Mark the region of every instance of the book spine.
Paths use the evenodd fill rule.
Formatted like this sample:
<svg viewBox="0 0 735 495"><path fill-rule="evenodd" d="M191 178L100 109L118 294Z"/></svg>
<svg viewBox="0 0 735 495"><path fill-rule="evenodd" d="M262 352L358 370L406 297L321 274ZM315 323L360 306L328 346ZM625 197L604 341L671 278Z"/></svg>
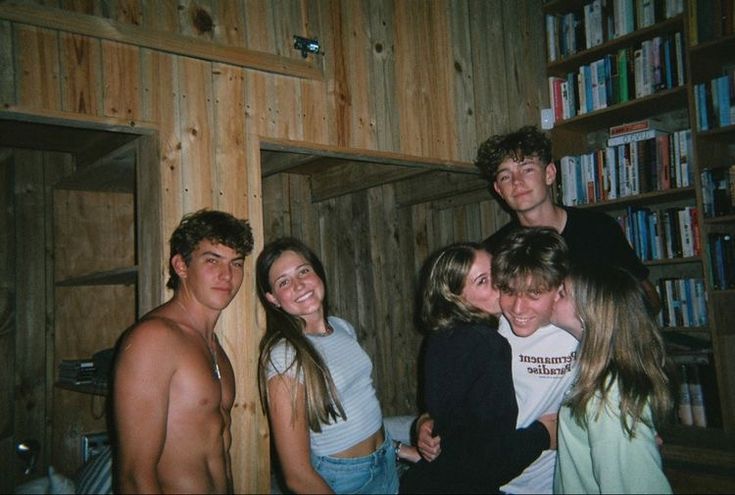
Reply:
<svg viewBox="0 0 735 495"><path fill-rule="evenodd" d="M707 422L704 401L698 367L692 364L689 368L689 391L691 402L692 413L694 426L701 427L707 427Z"/></svg>

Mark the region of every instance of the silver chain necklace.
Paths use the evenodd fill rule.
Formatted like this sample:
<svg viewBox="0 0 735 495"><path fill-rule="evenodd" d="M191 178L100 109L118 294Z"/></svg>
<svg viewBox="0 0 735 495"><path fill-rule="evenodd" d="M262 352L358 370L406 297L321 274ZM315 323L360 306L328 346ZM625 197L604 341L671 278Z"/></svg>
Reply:
<svg viewBox="0 0 735 495"><path fill-rule="evenodd" d="M207 341L204 335L197 332L203 340L209 352L212 361L212 365L213 375L216 379L221 381L221 374L220 369L218 364L217 353L217 341L215 336L214 348L213 349ZM189 321L189 324L196 333L197 328L194 324L194 321L189 312L181 302L177 300L176 302L183 311Z"/></svg>

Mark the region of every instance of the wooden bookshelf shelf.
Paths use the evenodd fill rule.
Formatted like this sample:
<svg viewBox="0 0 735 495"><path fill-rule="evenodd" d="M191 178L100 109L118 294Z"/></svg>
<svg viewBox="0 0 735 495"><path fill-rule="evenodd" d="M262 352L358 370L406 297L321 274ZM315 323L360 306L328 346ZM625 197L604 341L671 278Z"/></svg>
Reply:
<svg viewBox="0 0 735 495"><path fill-rule="evenodd" d="M661 22L653 26L637 30L630 34L613 39L595 47L578 52L559 61L554 62L547 65L547 73L550 75L562 76L571 71L575 71L578 66L587 64L619 49L654 37L679 31L683 31L683 16L680 15Z"/></svg>
<svg viewBox="0 0 735 495"><path fill-rule="evenodd" d="M657 191L639 194L596 203L577 205L580 208L591 208L612 209L621 208L629 206L641 206L668 203L684 199L693 199L695 195L695 189L693 185L689 187L675 188L664 191Z"/></svg>
<svg viewBox="0 0 735 495"><path fill-rule="evenodd" d="M713 225L718 224L732 224L735 220L735 214L728 215L713 217L706 217L704 220L705 224L709 224Z"/></svg>
<svg viewBox="0 0 735 495"><path fill-rule="evenodd" d="M687 257L682 257L653 260L644 261L644 264L650 266L670 265L679 264L702 264L702 256L689 256Z"/></svg>
<svg viewBox="0 0 735 495"><path fill-rule="evenodd" d="M658 114L679 109L687 105L687 85L674 88L631 100L588 113L578 115L572 118L555 123L553 131L591 132L604 129L616 124L637 119L644 115Z"/></svg>

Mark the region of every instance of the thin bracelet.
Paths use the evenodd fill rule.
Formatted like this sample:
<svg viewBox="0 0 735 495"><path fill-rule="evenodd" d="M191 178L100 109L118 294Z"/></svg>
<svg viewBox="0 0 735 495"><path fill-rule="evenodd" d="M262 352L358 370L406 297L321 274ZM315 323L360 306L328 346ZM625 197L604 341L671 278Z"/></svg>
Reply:
<svg viewBox="0 0 735 495"><path fill-rule="evenodd" d="M401 459L399 453L400 455L400 450L402 446L402 442L395 440L393 441L396 460L396 461L400 461Z"/></svg>

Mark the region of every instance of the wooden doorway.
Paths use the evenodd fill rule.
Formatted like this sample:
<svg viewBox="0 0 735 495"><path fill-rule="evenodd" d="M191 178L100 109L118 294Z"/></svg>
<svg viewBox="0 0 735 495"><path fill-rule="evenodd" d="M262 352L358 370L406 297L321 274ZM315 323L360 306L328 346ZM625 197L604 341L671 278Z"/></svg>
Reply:
<svg viewBox="0 0 735 495"><path fill-rule="evenodd" d="M89 348L103 342L105 333L122 332L127 321L112 321L122 313L128 321L152 306L160 296L157 226L161 223L158 197L158 159L155 133L126 126L61 120L0 111L0 207L0 258L4 260L0 267L0 463L6 467L0 474L0 492L11 493L17 484L45 474L49 464L68 477L81 465L79 453L86 415L104 415L104 397L87 396L54 387L59 360L76 356L58 354L59 343L65 343L64 353L84 353L76 357L89 357ZM40 447L35 468L28 476L15 452L16 445L23 440L36 440ZM105 265L115 253L125 252L123 266ZM89 319L101 315L101 321L94 323ZM88 244L95 238L100 245Z"/></svg>

